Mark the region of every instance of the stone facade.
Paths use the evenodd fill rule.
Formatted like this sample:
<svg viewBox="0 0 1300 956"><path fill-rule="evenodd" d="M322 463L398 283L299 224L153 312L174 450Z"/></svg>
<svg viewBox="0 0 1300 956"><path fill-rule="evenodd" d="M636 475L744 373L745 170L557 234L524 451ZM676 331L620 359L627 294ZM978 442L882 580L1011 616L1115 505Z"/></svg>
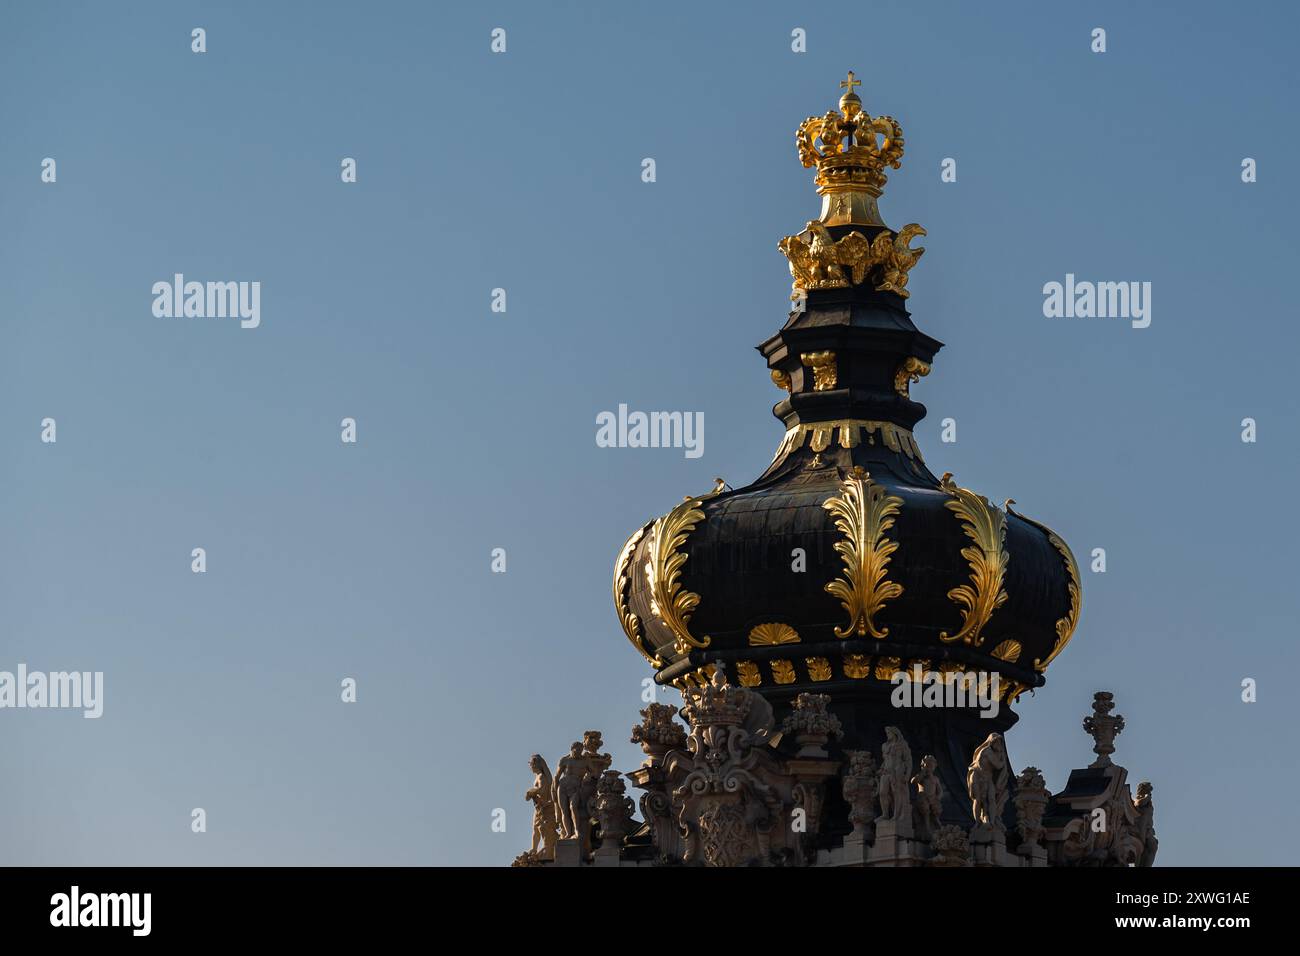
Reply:
<svg viewBox="0 0 1300 956"><path fill-rule="evenodd" d="M534 787L525 795L535 806L532 848L515 859L515 866L879 866L942 867L1151 866L1156 853L1151 784L1141 783L1136 796L1129 790L1127 770L1110 760L1123 718L1111 715L1113 695L1099 692L1084 726L1095 740L1096 762L1071 774L1064 790L1052 795L1037 767L1013 773L1002 734L993 731L975 751L966 774L970 824L942 823L943 792L933 754L915 759L903 728L889 726L880 752L838 749L839 722L827 709L827 695L799 694L790 713L778 726L771 705L759 691L729 683L721 668L704 687L685 690L680 724L676 707L651 703L630 735L647 756L641 767L624 774L610 768L600 733L591 730L560 759L553 783L544 759L533 755ZM833 833L824 811L829 799L847 806L848 832ZM624 779L642 792L637 821Z"/></svg>

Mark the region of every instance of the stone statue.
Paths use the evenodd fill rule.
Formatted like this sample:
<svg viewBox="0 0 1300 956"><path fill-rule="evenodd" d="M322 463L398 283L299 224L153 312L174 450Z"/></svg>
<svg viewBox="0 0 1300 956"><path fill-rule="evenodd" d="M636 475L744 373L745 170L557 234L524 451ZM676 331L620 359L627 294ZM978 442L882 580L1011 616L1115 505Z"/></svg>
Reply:
<svg viewBox="0 0 1300 956"><path fill-rule="evenodd" d="M990 734L974 753L967 775L967 785L976 826L971 836L994 836L1006 832L1002 817L1009 792L1009 762L1002 735L995 732Z"/></svg>
<svg viewBox="0 0 1300 956"><path fill-rule="evenodd" d="M535 753L529 760L530 769L535 773L534 785L525 793L525 799L534 803L534 810L531 847L529 853L535 857L539 856L539 843L541 848L540 858L549 860L553 859L557 833L556 809L554 799L554 782L547 763L541 755Z"/></svg>
<svg viewBox="0 0 1300 956"><path fill-rule="evenodd" d="M915 793L915 814L921 837L928 840L938 826L941 814L943 788L935 771L937 767L937 759L932 755L926 755L921 759L919 772L910 780Z"/></svg>
<svg viewBox="0 0 1300 956"><path fill-rule="evenodd" d="M893 821L903 825L900 829L910 831L911 823L910 783L912 773L912 758L910 748L897 727L886 727L886 741L882 747L882 765L879 780L879 797L882 813L877 822Z"/></svg>
<svg viewBox="0 0 1300 956"><path fill-rule="evenodd" d="M600 731L584 731L583 741L572 743L569 754L558 761L554 785L561 836L566 839L580 838L583 854L590 852L591 823L595 808L596 788L601 775L612 763L612 756L600 752L603 741Z"/></svg>
<svg viewBox="0 0 1300 956"><path fill-rule="evenodd" d="M579 805L583 783L586 773L586 764L582 756L582 742L574 742L571 746L569 754L558 761L556 775L554 779L554 794L553 801L558 813L558 824L561 837L570 839L579 836L578 820L585 813Z"/></svg>
<svg viewBox="0 0 1300 956"><path fill-rule="evenodd" d="M1153 865L1158 847L1158 843L1153 826L1153 816L1154 810L1152 798L1153 786L1149 781L1139 783L1137 794L1133 799L1133 805L1137 813L1137 819L1135 827L1137 836L1142 842L1142 850L1136 865L1140 867L1149 867Z"/></svg>

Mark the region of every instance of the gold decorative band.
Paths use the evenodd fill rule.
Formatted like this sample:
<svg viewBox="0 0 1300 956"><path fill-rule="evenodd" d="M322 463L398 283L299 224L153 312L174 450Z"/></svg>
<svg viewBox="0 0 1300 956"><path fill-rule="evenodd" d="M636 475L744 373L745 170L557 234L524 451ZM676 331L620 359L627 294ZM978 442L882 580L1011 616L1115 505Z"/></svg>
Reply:
<svg viewBox="0 0 1300 956"><path fill-rule="evenodd" d="M832 421L800 424L788 430L773 459L773 463L781 460L789 454L808 443L814 452L823 451L833 443L838 443L839 447L849 449L863 443L874 444L879 440L892 451L901 453L912 459L924 461L911 431L889 422L847 419Z"/></svg>
<svg viewBox="0 0 1300 956"><path fill-rule="evenodd" d="M906 659L896 656L873 656L862 654L848 654L839 660L845 679L893 683L899 673L906 682L916 682L920 676L922 684L935 679L928 676L933 670L940 685L961 684L972 691L987 678L954 661L943 661L936 666L928 659ZM739 682L746 687L764 687L766 675L760 662L739 659L735 664ZM797 680L793 660L776 659L766 662L771 674L768 686L793 683ZM804 660L810 679L816 683L832 679L831 661L821 657L809 657ZM1012 704L1029 686L1011 678L999 676L998 699ZM697 671L683 675L672 682L673 686L680 688L707 684L714 665L706 665Z"/></svg>

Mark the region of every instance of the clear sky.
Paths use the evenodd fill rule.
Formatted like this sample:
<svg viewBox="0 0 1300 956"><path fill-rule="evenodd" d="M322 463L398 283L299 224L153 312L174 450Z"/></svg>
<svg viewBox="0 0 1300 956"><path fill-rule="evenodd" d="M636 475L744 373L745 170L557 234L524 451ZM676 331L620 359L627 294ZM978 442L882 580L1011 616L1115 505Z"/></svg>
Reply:
<svg viewBox="0 0 1300 956"><path fill-rule="evenodd" d="M947 344L913 395L930 409L916 434L930 467L1053 526L1081 557L1105 547L1107 573L1085 573L1082 625L1007 739L1014 766L1038 765L1054 790L1093 756L1080 722L1096 689L1110 689L1127 721L1115 759L1154 784L1161 864L1294 863L1296 620L1296 232L1295 7L1287 4L797 3L688 3L350 4L6 3L0 30L0 669L104 671L104 713L0 710L0 864L504 864L528 844L528 755L557 759L586 728L599 728L622 770L641 761L629 738L647 668L622 637L610 601L611 562L629 532L720 475L739 487L763 471L783 433L769 410L779 397L754 347L784 322L790 278L775 243L816 215L820 203L793 147L797 123L834 106L846 69L858 71L865 108L902 122L907 153L880 203L886 222L928 228L909 303L918 326ZM261 282L261 323L153 316L151 286L178 273L200 280ZM1152 322L1044 318L1042 286L1065 278L1152 282ZM618 408L704 412L705 451L597 448L595 416ZM340 442L341 418L357 419L358 443ZM357 159L358 182L340 182L341 158ZM1241 703L1242 679L1258 679L1258 703ZM342 678L358 680L358 702L340 702ZM1258 183L1241 182L1242 158L1258 160ZM1107 53L1090 52L1092 28L1107 29ZM507 53L489 51L492 28L507 30ZM191 53L192 28L207 29L207 53ZM507 573L491 573L491 549L506 548ZM939 441L944 417L957 419L957 443ZM507 289L507 312L490 311L491 289ZM207 573L191 573L193 548L207 549ZM1240 441L1244 417L1258 421L1258 442ZM190 832L194 807L207 810L207 833ZM43 158L57 160L57 183L41 183ZM807 30L807 53L791 52L792 29ZM57 443L39 440L45 417L57 420ZM945 157L957 159L957 182L940 182ZM657 182L641 182L643 158L656 159ZM507 809L507 833L491 832L496 807Z"/></svg>

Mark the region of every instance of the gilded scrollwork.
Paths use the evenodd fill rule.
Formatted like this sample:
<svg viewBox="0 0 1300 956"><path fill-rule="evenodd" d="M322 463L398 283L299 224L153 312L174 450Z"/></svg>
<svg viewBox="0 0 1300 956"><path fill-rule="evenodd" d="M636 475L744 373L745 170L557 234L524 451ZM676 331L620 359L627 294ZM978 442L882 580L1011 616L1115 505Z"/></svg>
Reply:
<svg viewBox="0 0 1300 956"><path fill-rule="evenodd" d="M613 594L617 615L623 630L628 639L641 655L657 669L662 667L666 663L662 658L647 651L644 645L644 637L639 616L632 611L628 604L628 588L631 578L629 564L633 553L649 527L649 522L633 534L624 545L615 563L613 581Z"/></svg>
<svg viewBox="0 0 1300 956"><path fill-rule="evenodd" d="M713 491L699 497L688 497L666 515L653 522L649 549L650 555L644 566L653 611L674 635L676 653L685 653L691 649L707 647L711 640L708 636L696 638L689 631L689 621L701 599L700 595L683 588L681 584L681 572L688 556L679 550L696 526L705 516L700 507L703 501L721 494L725 489L725 482L719 477Z"/></svg>
<svg viewBox="0 0 1300 956"><path fill-rule="evenodd" d="M1061 652L1069 642L1077 626L1080 614L1082 593L1080 576L1077 563L1067 543L1047 526L1012 509L1015 499L1008 499L1005 506L1007 511L1044 532L1062 557L1068 575L1067 590L1069 601L1069 607L1066 615L1057 621L1055 625L1057 640L1052 650L1045 659L1034 658L1034 668L1040 672L1045 671L1047 667Z"/></svg>
<svg viewBox="0 0 1300 956"><path fill-rule="evenodd" d="M994 611L1009 599L1003 584L1009 557L1005 547L1006 515L983 496L955 485L951 473L944 473L940 488L952 497L945 505L961 520L963 529L974 544L962 549L961 554L969 562L971 583L961 585L948 591L948 597L962 608L961 628L956 633L940 632L940 640L947 642L961 641L969 645L981 646L984 640L983 631Z"/></svg>
<svg viewBox="0 0 1300 956"><path fill-rule="evenodd" d="M800 356L802 364L811 368L814 376L814 391L824 391L834 389L838 381L838 369L835 351L824 350L815 352L804 353Z"/></svg>
<svg viewBox="0 0 1300 956"><path fill-rule="evenodd" d="M910 384L918 382L920 378L930 374L931 366L927 363L913 356L908 356L899 366L895 374L894 385L896 393L905 398L910 398Z"/></svg>
<svg viewBox="0 0 1300 956"><path fill-rule="evenodd" d="M886 536L902 506L903 500L871 480L868 473L858 466L841 483L841 493L826 500L821 506L834 516L836 528L845 536L833 546L844 563L844 576L827 584L825 590L840 600L849 617L848 625L834 628L834 633L840 638L869 635L878 639L888 636L888 628L877 628L873 619L887 601L903 594L903 586L886 578L887 566L898 544Z"/></svg>

